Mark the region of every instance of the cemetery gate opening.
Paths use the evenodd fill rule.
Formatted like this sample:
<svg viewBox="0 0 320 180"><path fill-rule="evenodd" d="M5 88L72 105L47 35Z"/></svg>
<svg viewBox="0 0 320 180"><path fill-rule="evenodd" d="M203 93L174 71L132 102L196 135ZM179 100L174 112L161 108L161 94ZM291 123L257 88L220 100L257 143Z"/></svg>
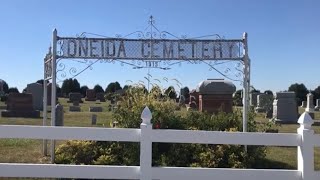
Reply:
<svg viewBox="0 0 320 180"><path fill-rule="evenodd" d="M247 125L249 106L250 69L250 61L248 53L247 33L244 33L242 39L225 39L220 37L216 39L196 39L192 38L172 39L166 38L166 34L171 34L165 31L161 32L156 38L152 31L144 35L138 31L139 38L135 39L123 38L119 37L115 38L96 37L92 38L86 37L66 37L58 36L58 32L54 28L52 40L52 48L45 58L44 65L44 76L43 125L46 125L47 117L47 80L51 80L52 85L51 96L51 126L55 126L56 114L56 90L57 68L57 60L62 59L83 59L108 60L122 60L120 61L140 60L145 67L151 67L158 68L161 61L187 61L191 62L198 61L240 61L243 66L243 78L242 82L243 88L243 131L247 132ZM51 154L52 162L54 158L54 150ZM44 143L44 149L46 153L46 143ZM52 140L52 148L54 148L54 143Z"/></svg>

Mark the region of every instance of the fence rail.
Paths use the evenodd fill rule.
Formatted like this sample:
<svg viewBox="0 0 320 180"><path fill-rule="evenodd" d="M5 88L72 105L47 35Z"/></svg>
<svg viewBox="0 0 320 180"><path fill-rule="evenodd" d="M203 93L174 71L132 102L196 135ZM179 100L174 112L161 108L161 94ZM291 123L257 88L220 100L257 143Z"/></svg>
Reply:
<svg viewBox="0 0 320 180"><path fill-rule="evenodd" d="M139 129L103 128L77 127L59 127L37 126L7 125L0 125L0 138L17 138L40 139L73 140L116 141L135 142L140 142L140 166L113 166L79 165L43 164L0 163L0 177L27 177L50 178L89 178L112 179L136 179L149 180L153 179L170 180L175 179L192 180L197 179L201 180L222 179L227 180L231 179L262 180L276 179L283 180L313 180L320 179L320 173L314 171L314 147L320 147L320 135L315 135L311 127L313 121L307 113L302 114L298 121L301 126L296 133L256 133L250 132L246 133L234 132L197 131L193 130L154 130L150 122L151 118L151 112L146 108L142 114L143 121ZM298 170L292 170L259 169L205 168L177 167L152 167L152 142L177 143L223 144L256 145L283 146L294 146L298 147Z"/></svg>

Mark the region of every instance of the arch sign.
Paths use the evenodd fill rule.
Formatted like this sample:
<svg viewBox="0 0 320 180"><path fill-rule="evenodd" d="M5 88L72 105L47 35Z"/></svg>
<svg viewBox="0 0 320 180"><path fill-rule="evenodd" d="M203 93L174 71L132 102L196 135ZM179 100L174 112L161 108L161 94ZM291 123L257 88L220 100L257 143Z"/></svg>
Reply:
<svg viewBox="0 0 320 180"><path fill-rule="evenodd" d="M52 95L51 100L52 104L56 104L56 73L57 59L85 59L118 60L126 61L127 60L141 60L144 67L157 67L161 66L161 61L181 60L188 61L217 61L228 60L241 61L243 65L243 105L243 132L247 131L247 124L249 104L250 70L250 62L248 54L247 37L247 33L244 33L241 39L182 39L174 39L158 38L154 38L152 31L146 39L144 35L137 39L121 38L101 38L73 37L65 37L59 36L56 29L53 31L52 50L45 58L44 71L44 76L46 80L52 79ZM47 119L47 88L46 81L44 81L44 126ZM51 112L52 126L55 126L55 106L52 106Z"/></svg>

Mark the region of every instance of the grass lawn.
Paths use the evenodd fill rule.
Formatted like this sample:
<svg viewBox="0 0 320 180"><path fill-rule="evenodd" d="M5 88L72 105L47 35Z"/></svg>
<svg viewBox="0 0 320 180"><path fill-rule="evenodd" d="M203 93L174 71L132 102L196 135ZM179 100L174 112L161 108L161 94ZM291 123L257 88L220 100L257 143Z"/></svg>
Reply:
<svg viewBox="0 0 320 180"><path fill-rule="evenodd" d="M0 163L7 162L42 163L49 163L49 157L43 157L41 153L42 140L16 139L0 139ZM91 118L92 114L97 114L97 125L94 127L110 127L110 123L112 122L112 112L108 111L109 102L99 103L101 102L85 102L80 104L81 108L81 112L69 112L68 108L70 104L68 104L66 99L61 99L60 97L59 101L64 107L64 126L72 126L91 127ZM297 169L297 147L267 147L267 160L262 168ZM0 117L0 124L38 125L42 125L42 118L37 119L21 118L8 118ZM296 133L299 124L284 124L276 127L281 133ZM320 148L315 148L315 168L320 171ZM90 106L99 106L103 107L103 112L97 112L93 113L88 111ZM262 114L257 114L256 121L260 123L265 123L267 121ZM320 134L320 126L319 123L313 126L316 133ZM320 119L320 112L315 113L315 119ZM304 109L300 108L298 112L302 113ZM63 143L62 141L58 141L57 144ZM1 101L0 106L5 105ZM49 126L50 122L50 118L47 123Z"/></svg>

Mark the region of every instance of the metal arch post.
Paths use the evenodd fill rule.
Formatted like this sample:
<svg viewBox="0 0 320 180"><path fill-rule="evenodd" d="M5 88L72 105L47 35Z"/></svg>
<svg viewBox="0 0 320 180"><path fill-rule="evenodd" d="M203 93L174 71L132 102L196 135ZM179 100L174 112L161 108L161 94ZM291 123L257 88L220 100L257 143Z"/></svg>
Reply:
<svg viewBox="0 0 320 180"><path fill-rule="evenodd" d="M244 54L243 60L244 64L244 69L243 88L243 132L247 132L248 113L249 111L249 96L250 78L250 62L248 53L248 49L247 38L248 34L244 32L243 36Z"/></svg>
<svg viewBox="0 0 320 180"><path fill-rule="evenodd" d="M45 57L44 64L44 73L43 90L43 124L41 125L46 126L47 118L47 85L46 68L47 59ZM43 139L43 156L47 156L47 140L45 139Z"/></svg>
<svg viewBox="0 0 320 180"><path fill-rule="evenodd" d="M57 31L58 30L54 29L53 34L52 55L52 87L51 104L51 126L55 126L56 114L56 108L55 110L56 104L56 60L57 42ZM54 163L55 159L55 140L51 140L51 163Z"/></svg>

